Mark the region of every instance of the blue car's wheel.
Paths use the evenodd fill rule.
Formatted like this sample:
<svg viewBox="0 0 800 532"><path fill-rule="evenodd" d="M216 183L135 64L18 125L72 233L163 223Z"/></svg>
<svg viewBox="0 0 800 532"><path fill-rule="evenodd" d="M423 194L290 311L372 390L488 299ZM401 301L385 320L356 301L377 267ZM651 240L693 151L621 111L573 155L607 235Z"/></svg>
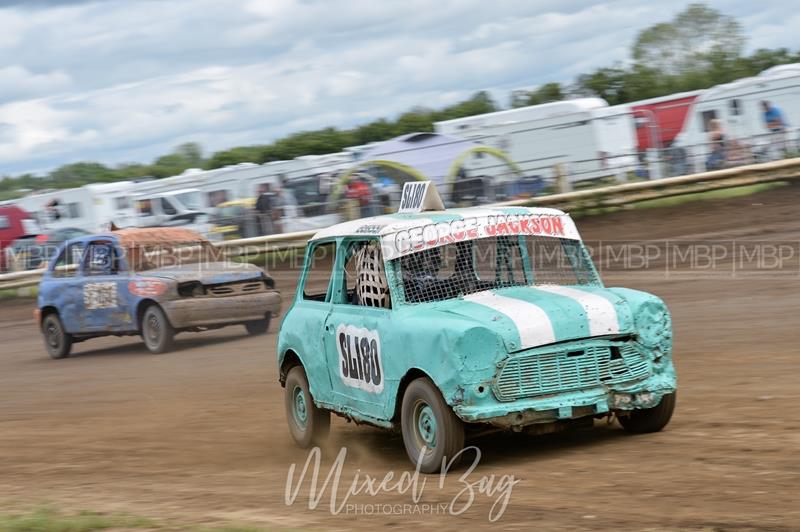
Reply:
<svg viewBox="0 0 800 532"><path fill-rule="evenodd" d="M269 328L270 323L271 319L271 313L267 312L263 320L258 320L245 323L245 327L247 331L250 335L259 335L266 334Z"/></svg>
<svg viewBox="0 0 800 532"><path fill-rule="evenodd" d="M160 354L168 351L173 347L175 332L162 309L158 306L154 304L145 309L140 327L141 335L148 350L155 354Z"/></svg>
<svg viewBox="0 0 800 532"><path fill-rule="evenodd" d="M449 465L452 460L453 466L458 460L453 459L464 447L464 425L443 398L435 384L429 378L419 378L410 383L403 397L401 415L402 434L408 457L415 465L420 461L420 471L424 473L434 473L439 471L444 463Z"/></svg>
<svg viewBox="0 0 800 532"><path fill-rule="evenodd" d="M47 350L52 359L66 358L70 353L72 344L72 336L64 330L63 325L57 314L51 313L43 319L41 327Z"/></svg>
<svg viewBox="0 0 800 532"><path fill-rule="evenodd" d="M296 443L302 448L307 448L321 443L327 438L330 428L330 413L316 406L310 393L307 379L304 369L300 366L295 366L288 373L285 384L285 404L287 420L290 432Z"/></svg>

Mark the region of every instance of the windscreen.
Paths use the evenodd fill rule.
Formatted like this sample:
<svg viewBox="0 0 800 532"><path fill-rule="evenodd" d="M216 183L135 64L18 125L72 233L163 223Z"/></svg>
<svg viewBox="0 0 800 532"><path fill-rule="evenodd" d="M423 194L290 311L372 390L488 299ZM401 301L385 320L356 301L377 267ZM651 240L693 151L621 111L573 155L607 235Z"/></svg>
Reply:
<svg viewBox="0 0 800 532"><path fill-rule="evenodd" d="M217 262L223 260L221 251L207 242L177 242L168 244L158 243L138 243L127 248L127 252L130 266L135 271L143 271L164 268L178 268L190 265L200 265L211 262Z"/></svg>
<svg viewBox="0 0 800 532"><path fill-rule="evenodd" d="M491 289L516 286L559 285L600 285L599 280L587 252L579 240L538 236L515 236L489 237L450 244L413 253L391 261L397 279L401 281L406 303L415 303L444 300Z"/></svg>

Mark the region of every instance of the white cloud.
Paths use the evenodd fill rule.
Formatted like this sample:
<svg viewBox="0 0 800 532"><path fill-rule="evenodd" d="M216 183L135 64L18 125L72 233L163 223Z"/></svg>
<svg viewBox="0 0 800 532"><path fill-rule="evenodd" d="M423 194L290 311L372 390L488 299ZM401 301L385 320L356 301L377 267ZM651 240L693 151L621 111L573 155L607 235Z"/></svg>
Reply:
<svg viewBox="0 0 800 532"><path fill-rule="evenodd" d="M402 112L415 105L440 106L454 103L483 88L504 99L509 89L552 81L569 82L579 73L627 59L630 44L640 28L669 18L683 6L666 8L657 0L615 0L599 3L588 0L544 0L521 2L514 0L381 0L306 1L296 0L165 0L134 2L56 2L0 8L0 54L7 59L0 69L0 173L17 173L89 158L107 163L152 159L181 142L195 139L211 151L244 144L266 143L289 132L327 126L345 127ZM791 8L777 0L753 4L738 0L712 0L713 5L740 18L751 38L750 47L800 47L800 37L793 30L800 22Z"/></svg>
<svg viewBox="0 0 800 532"><path fill-rule="evenodd" d="M13 99L28 98L45 94L62 91L70 86L71 80L68 74L60 70L55 70L39 74L28 71L25 67L18 65L12 65L0 68L0 102Z"/></svg>

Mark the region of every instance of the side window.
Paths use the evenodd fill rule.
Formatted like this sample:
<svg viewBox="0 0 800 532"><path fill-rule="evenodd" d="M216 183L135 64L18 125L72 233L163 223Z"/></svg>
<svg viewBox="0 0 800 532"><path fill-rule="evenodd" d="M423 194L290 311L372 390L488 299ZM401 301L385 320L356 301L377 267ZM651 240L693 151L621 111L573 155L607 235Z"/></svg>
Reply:
<svg viewBox="0 0 800 532"><path fill-rule="evenodd" d="M730 114L733 116L738 116L743 115L743 108L741 100L734 98L729 101L730 109Z"/></svg>
<svg viewBox="0 0 800 532"><path fill-rule="evenodd" d="M109 242L93 242L89 245L86 257L85 274L90 276L107 275L114 275L118 273L118 258L113 244Z"/></svg>
<svg viewBox="0 0 800 532"><path fill-rule="evenodd" d="M219 190L212 191L208 193L208 203L210 207L215 207L221 203L228 201L228 191L223 189Z"/></svg>
<svg viewBox="0 0 800 532"><path fill-rule="evenodd" d="M141 200L136 200L136 209L138 213L142 216L152 216L152 205L150 199L145 199Z"/></svg>
<svg viewBox="0 0 800 532"><path fill-rule="evenodd" d="M391 308L391 298L380 247L377 241L373 240L352 242L348 245L344 271L345 277L345 299L344 303L363 306L383 308Z"/></svg>
<svg viewBox="0 0 800 532"><path fill-rule="evenodd" d="M161 208L162 212L166 215L173 215L177 214L177 210L171 202L166 198L161 197Z"/></svg>
<svg viewBox="0 0 800 532"><path fill-rule="evenodd" d="M330 283L336 252L336 245L335 241L316 245L311 252L312 253L303 288L303 298L307 300L322 301L326 301L327 294Z"/></svg>
<svg viewBox="0 0 800 532"><path fill-rule="evenodd" d="M81 211L79 203L74 202L68 204L67 207L69 217L74 219L81 217Z"/></svg>
<svg viewBox="0 0 800 532"><path fill-rule="evenodd" d="M706 133L710 131L710 125L711 121L717 118L717 114L716 110L701 111L701 127L703 128L703 132Z"/></svg>
<svg viewBox="0 0 800 532"><path fill-rule="evenodd" d="M10 222L9 217L4 215L0 215L0 230L7 229L11 228L10 227Z"/></svg>
<svg viewBox="0 0 800 532"><path fill-rule="evenodd" d="M78 266L83 258L83 246L77 242L64 248L55 263L52 275L59 278L75 277L77 272Z"/></svg>

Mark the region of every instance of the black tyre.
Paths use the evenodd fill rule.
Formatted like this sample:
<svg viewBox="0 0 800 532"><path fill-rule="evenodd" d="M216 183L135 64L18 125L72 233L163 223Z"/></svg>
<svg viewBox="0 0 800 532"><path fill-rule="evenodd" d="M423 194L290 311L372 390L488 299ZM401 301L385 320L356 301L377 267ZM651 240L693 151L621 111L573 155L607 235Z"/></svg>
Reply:
<svg viewBox="0 0 800 532"><path fill-rule="evenodd" d="M245 323L245 327L247 331L250 335L259 335L266 334L269 328L270 323L271 319L271 313L266 313L265 318L261 320L258 320Z"/></svg>
<svg viewBox="0 0 800 532"><path fill-rule="evenodd" d="M330 412L318 408L313 402L305 372L302 366L294 366L288 373L285 385L285 404L287 420L290 432L297 445L304 449L320 444L325 441L330 431Z"/></svg>
<svg viewBox="0 0 800 532"><path fill-rule="evenodd" d="M153 304L146 309L143 315L140 328L142 337L146 346L151 353L158 354L164 353L172 349L174 344L175 330L171 325L162 309L157 305Z"/></svg>
<svg viewBox="0 0 800 532"><path fill-rule="evenodd" d="M415 465L421 460L420 471L424 473L434 473L440 471L444 462L449 465L452 460L454 466L457 461L452 459L464 448L464 425L445 401L435 384L429 378L419 378L410 383L403 396L401 414L401 424L404 443L409 458Z"/></svg>
<svg viewBox="0 0 800 532"><path fill-rule="evenodd" d="M47 350L51 358L56 359L66 358L70 354L73 341L72 336L64 330L63 325L57 314L51 313L43 319L41 327Z"/></svg>
<svg viewBox="0 0 800 532"><path fill-rule="evenodd" d="M659 404L653 408L634 410L626 415L617 415L618 419L622 427L627 431L631 433L648 433L660 431L668 424L673 414L676 402L676 393L671 393L663 396Z"/></svg>

